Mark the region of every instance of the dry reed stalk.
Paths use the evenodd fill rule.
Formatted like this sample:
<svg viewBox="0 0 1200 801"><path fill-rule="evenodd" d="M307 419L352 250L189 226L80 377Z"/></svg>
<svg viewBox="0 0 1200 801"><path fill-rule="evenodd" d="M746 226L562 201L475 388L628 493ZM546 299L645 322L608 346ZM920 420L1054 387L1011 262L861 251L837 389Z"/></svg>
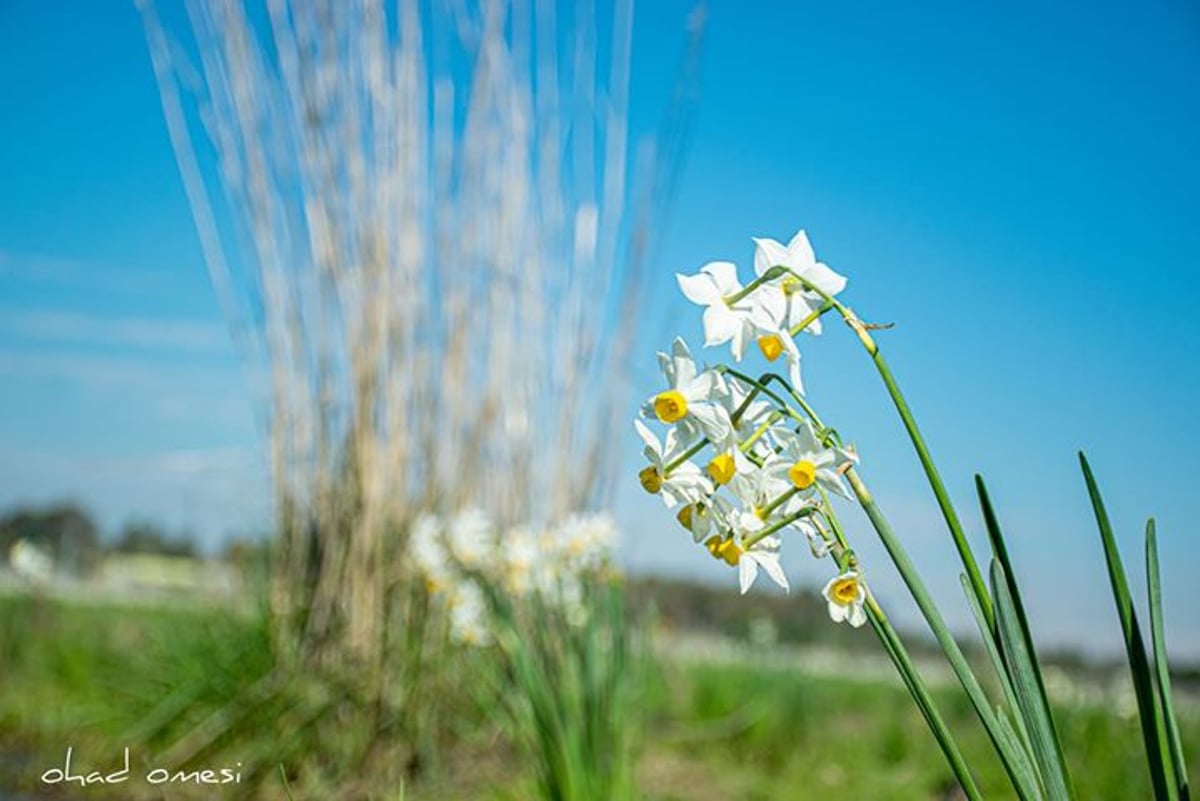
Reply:
<svg viewBox="0 0 1200 801"><path fill-rule="evenodd" d="M264 397L279 537L271 596L280 653L295 653L304 664L383 667L393 592L403 598L407 523L419 512L478 505L500 521L551 520L604 502L617 454L611 435L630 335L632 330L648 237L665 203L685 137L688 93L677 92L667 126L637 171L642 183L632 187L628 110L633 9L631 0L618 0L604 23L588 0L565 11L552 0L491 0L476 7L457 0L400 0L390 15L380 0L271 0L248 8L239 0L190 0L184 20L169 20L149 1L142 8L165 114L215 289ZM683 82L693 81L700 26L694 24Z"/></svg>

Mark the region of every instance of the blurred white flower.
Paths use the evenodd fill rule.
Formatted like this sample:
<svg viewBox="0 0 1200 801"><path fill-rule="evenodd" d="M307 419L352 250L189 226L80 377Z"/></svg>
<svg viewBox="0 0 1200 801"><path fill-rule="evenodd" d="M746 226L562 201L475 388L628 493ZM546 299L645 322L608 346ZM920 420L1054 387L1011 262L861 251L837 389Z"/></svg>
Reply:
<svg viewBox="0 0 1200 801"><path fill-rule="evenodd" d="M847 621L854 627L861 627L867 618L864 608L866 596L865 587L858 571L851 570L832 578L823 588L822 593L827 601L829 615L835 623Z"/></svg>
<svg viewBox="0 0 1200 801"><path fill-rule="evenodd" d="M409 553L426 580L426 586L431 594L436 594L449 588L451 584L451 572L441 535L441 525L439 519L431 514L425 513L420 515L414 522L410 531Z"/></svg>
<svg viewBox="0 0 1200 801"><path fill-rule="evenodd" d="M48 582L52 578L54 570L52 558L31 543L22 538L17 540L11 547L9 553L9 563L14 572L24 580L39 584Z"/></svg>
<svg viewBox="0 0 1200 801"><path fill-rule="evenodd" d="M524 595L541 585L535 572L542 566L543 550L539 546L543 537L540 532L527 525L512 526L505 531L498 548L498 556L491 561L500 567L502 584L508 593L517 596Z"/></svg>
<svg viewBox="0 0 1200 801"><path fill-rule="evenodd" d="M578 514L570 516L559 528L559 542L569 565L578 569L593 569L607 561L617 541L617 530L615 522L609 515L601 514L582 515Z"/></svg>
<svg viewBox="0 0 1200 801"><path fill-rule="evenodd" d="M457 587L449 602L451 634L457 641L470 645L481 646L490 643L491 637L487 622L487 607L480 590L474 583L462 582Z"/></svg>
<svg viewBox="0 0 1200 801"><path fill-rule="evenodd" d="M451 556L465 567L475 569L485 565L495 540L495 532L491 520L481 509L469 508L455 514L450 520L445 531L446 543Z"/></svg>

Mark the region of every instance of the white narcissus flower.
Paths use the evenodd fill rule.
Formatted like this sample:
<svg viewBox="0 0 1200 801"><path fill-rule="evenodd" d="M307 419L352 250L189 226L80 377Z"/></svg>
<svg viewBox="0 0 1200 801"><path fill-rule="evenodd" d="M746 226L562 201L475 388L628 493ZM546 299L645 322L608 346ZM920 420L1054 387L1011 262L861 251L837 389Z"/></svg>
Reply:
<svg viewBox="0 0 1200 801"><path fill-rule="evenodd" d="M714 495L682 507L676 517L680 524L692 533L693 538L696 543L704 542L714 530L720 530L728 527L727 520L732 508L727 499Z"/></svg>
<svg viewBox="0 0 1200 801"><path fill-rule="evenodd" d="M744 544L762 528L762 522L751 513L734 511L729 518L733 526L727 535L712 535L704 544L714 558L721 559L731 566L738 567L740 592L745 595L756 579L760 568L785 591L791 591L780 561L780 550L781 542L778 537L768 536L759 538L748 547Z"/></svg>
<svg viewBox="0 0 1200 801"><path fill-rule="evenodd" d="M718 400L728 392L725 382L719 373L713 370L698 371L685 342L680 338L675 338L671 355L658 353L660 365L670 387L648 400L642 407L643 416L654 417L667 424L676 424L685 441L701 435L715 442L729 438L731 430L729 415Z"/></svg>
<svg viewBox="0 0 1200 801"><path fill-rule="evenodd" d="M738 563L740 591L745 595L756 579L760 567L777 584L786 591L790 591L788 581L780 563L780 540L775 537L767 536L756 542L742 553Z"/></svg>
<svg viewBox="0 0 1200 801"><path fill-rule="evenodd" d="M867 619L864 607L866 596L865 586L859 573L853 569L831 579L822 590L822 594L827 599L829 617L836 623L847 621L854 627L861 627Z"/></svg>
<svg viewBox="0 0 1200 801"><path fill-rule="evenodd" d="M676 273L676 278L682 292L690 301L706 307L703 318L706 346L715 346L730 342L735 361L741 361L746 344L753 336L753 327L749 320L750 304L744 300L731 305L725 299L740 292L742 287L736 276L736 267L733 263L717 261L704 265L696 275L686 276Z"/></svg>
<svg viewBox="0 0 1200 801"><path fill-rule="evenodd" d="M470 569L477 569L485 566L492 550L495 546L495 530L492 522L488 515L478 508L470 507L457 512L449 521L444 532L447 548L452 557L464 567Z"/></svg>
<svg viewBox="0 0 1200 801"><path fill-rule="evenodd" d="M482 593L476 584L464 582L457 587L449 602L451 632L456 640L468 645L483 646L490 643L491 635L486 623L487 609Z"/></svg>
<svg viewBox="0 0 1200 801"><path fill-rule="evenodd" d="M644 489L652 494L661 494L667 509L679 504L692 504L700 501L710 495L713 489L711 482L693 462L685 461L672 468L668 475L666 467L678 458L685 449L679 441L675 429L668 430L664 444L640 421L635 420L634 425L645 446L643 453L651 465L639 473L639 479Z"/></svg>
<svg viewBox="0 0 1200 801"><path fill-rule="evenodd" d="M441 523L437 517L428 513L423 513L414 521L410 530L409 553L423 574L426 582L426 587L430 594L435 594L445 591L451 584L451 568L441 538Z"/></svg>
<svg viewBox="0 0 1200 801"><path fill-rule="evenodd" d="M857 463L857 456L849 451L825 446L818 438L810 423L805 419L796 428L773 431L774 436L779 445L779 451L764 466L764 470L778 480L786 482L803 491L809 490L817 485L848 498L851 497L845 486L840 472L846 465Z"/></svg>
<svg viewBox="0 0 1200 801"><path fill-rule="evenodd" d="M757 275L762 276L773 266L783 266L830 296L835 296L845 288L847 279L816 259L815 254L804 230L799 230L786 246L770 238L754 238L756 248L754 266ZM823 298L803 286L795 277L786 274L776 281L769 282L762 287L767 292L780 294L786 306L785 323L788 330L796 326L823 303ZM815 319L804 329L814 334L820 334L820 319Z"/></svg>
<svg viewBox="0 0 1200 801"><path fill-rule="evenodd" d="M772 522L783 512L782 505L774 509L768 514L765 510L791 489L791 485L764 469L756 468L747 472L738 474L729 482L729 489L742 506L733 513L743 512L762 522Z"/></svg>
<svg viewBox="0 0 1200 801"><path fill-rule="evenodd" d="M801 355L790 332L787 322L787 306L781 295L771 292L756 292L752 297L751 321L757 335L756 342L764 357L770 362L775 362L782 354L786 358L789 379L797 392L804 393L800 371Z"/></svg>
<svg viewBox="0 0 1200 801"><path fill-rule="evenodd" d="M756 398L746 403L750 393L737 378L731 378L726 383L729 392L722 397L722 402L731 419L733 436L737 442L743 442L751 436L763 425L767 423L775 408L768 402ZM749 451L763 457L771 450L770 444L765 437L760 437ZM733 417L740 409L742 413L734 422Z"/></svg>
<svg viewBox="0 0 1200 801"><path fill-rule="evenodd" d="M751 472L757 468L734 442L728 441L720 444L713 457L706 466L705 470L716 486L721 486L727 484L736 476Z"/></svg>
<svg viewBox="0 0 1200 801"><path fill-rule="evenodd" d="M574 570L595 568L609 559L618 537L617 526L610 516L603 514L594 514L584 515L576 514L568 518L559 528L557 543L563 554L565 562L572 566Z"/></svg>

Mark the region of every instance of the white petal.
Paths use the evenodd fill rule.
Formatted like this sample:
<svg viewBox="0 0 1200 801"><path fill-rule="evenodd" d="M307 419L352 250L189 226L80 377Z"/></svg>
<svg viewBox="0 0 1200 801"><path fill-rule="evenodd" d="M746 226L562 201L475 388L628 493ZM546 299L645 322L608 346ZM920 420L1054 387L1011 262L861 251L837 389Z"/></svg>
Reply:
<svg viewBox="0 0 1200 801"><path fill-rule="evenodd" d="M867 618L862 603L855 603L850 608L849 621L850 625L856 628L861 626L866 622Z"/></svg>
<svg viewBox="0 0 1200 801"><path fill-rule="evenodd" d="M734 338L743 325L739 315L734 312L722 303L708 307L703 314L703 320L706 346L713 346L722 344Z"/></svg>
<svg viewBox="0 0 1200 801"><path fill-rule="evenodd" d="M799 267L811 265L816 259L813 249L804 230L800 229L793 237L786 248L791 259L790 266Z"/></svg>
<svg viewBox="0 0 1200 801"><path fill-rule="evenodd" d="M736 362L741 362L744 354L745 347L749 332L745 319L739 321L739 327L732 340L731 352Z"/></svg>
<svg viewBox="0 0 1200 801"><path fill-rule="evenodd" d="M729 436L731 429L728 413L721 407L708 403L697 403L689 405L689 411L699 424L705 436L712 441L720 441Z"/></svg>
<svg viewBox="0 0 1200 801"><path fill-rule="evenodd" d="M700 271L711 276L716 289L722 299L726 296L734 294L742 288L737 278L736 267L732 262L721 261L707 263Z"/></svg>
<svg viewBox="0 0 1200 801"><path fill-rule="evenodd" d="M817 478L822 485L827 489L843 496L847 498L851 497L845 485L840 476L833 470L824 469L817 471Z"/></svg>
<svg viewBox="0 0 1200 801"><path fill-rule="evenodd" d="M739 569L739 580L741 593L744 595L749 590L757 576L757 564L753 559L747 558L748 554L743 554L738 563Z"/></svg>
<svg viewBox="0 0 1200 801"><path fill-rule="evenodd" d="M674 359L683 358L691 360L692 356L689 348L685 340L681 337L677 336L672 343L672 356Z"/></svg>
<svg viewBox="0 0 1200 801"><path fill-rule="evenodd" d="M721 292L711 277L704 274L688 276L676 274L677 283L685 297L694 303L707 306L717 303L721 303Z"/></svg>
<svg viewBox="0 0 1200 801"><path fill-rule="evenodd" d="M817 262L808 267L803 273L804 278L827 294L832 296L841 292L847 284L847 278L837 273L823 263Z"/></svg>
<svg viewBox="0 0 1200 801"><path fill-rule="evenodd" d="M787 578L782 568L779 555L776 553L763 553L756 555L760 565L775 582L787 592L791 592L788 583Z"/></svg>
<svg viewBox="0 0 1200 801"><path fill-rule="evenodd" d="M648 449L661 459L662 453L662 446L651 430L639 420L635 420L634 424L638 434L644 441Z"/></svg>
<svg viewBox="0 0 1200 801"><path fill-rule="evenodd" d="M849 613L848 608L834 601L830 600L828 603L828 612L832 621L836 623L840 623L846 620Z"/></svg>
<svg viewBox="0 0 1200 801"><path fill-rule="evenodd" d="M797 352L795 358L788 358L789 375L792 385L796 392L803 395L804 391L800 371L800 358Z"/></svg>
<svg viewBox="0 0 1200 801"><path fill-rule="evenodd" d="M768 333L775 331L783 327L787 312L787 299L783 292L777 287L764 285L751 296L750 320L757 327Z"/></svg>
<svg viewBox="0 0 1200 801"><path fill-rule="evenodd" d="M675 386L675 372L674 363L671 357L661 351L656 354L659 365L661 371L667 380L669 386Z"/></svg>
<svg viewBox="0 0 1200 801"><path fill-rule="evenodd" d="M753 238L756 246L754 265L755 273L760 276L776 265L782 265L789 266L789 252L781 243L769 238Z"/></svg>

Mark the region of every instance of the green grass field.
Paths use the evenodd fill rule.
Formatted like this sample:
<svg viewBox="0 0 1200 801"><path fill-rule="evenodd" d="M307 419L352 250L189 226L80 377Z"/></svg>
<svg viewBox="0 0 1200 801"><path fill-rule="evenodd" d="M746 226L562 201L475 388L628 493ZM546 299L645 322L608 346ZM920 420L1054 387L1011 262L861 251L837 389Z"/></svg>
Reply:
<svg viewBox="0 0 1200 801"><path fill-rule="evenodd" d="M89 786L87 798L236 798L230 788L157 788L136 780L154 760L154 747L168 732L194 728L221 714L226 701L268 674L267 630L258 617L225 612L136 607L92 607L23 598L0 598L0 798L74 798L80 791L53 794L37 781L42 771L61 763L66 745L101 769L114 770L124 746L134 749L134 780L116 790ZM828 669L817 674L790 667L747 644L731 660L673 657L665 645L642 691L647 714L638 779L646 799L806 799L810 798L923 799L950 798L950 774L918 714L897 682L859 677L850 661L843 677ZM408 788L389 782L386 792L362 775L363 797L419 799L530 798L532 776L499 722L488 720L484 709L420 782ZM1060 719L1079 798L1123 800L1150 796L1137 721L1120 703L1102 700L1063 707ZM1013 797L966 702L948 687L937 692L989 799ZM268 711L263 722L223 748L239 757L245 774L274 771L279 731ZM1194 776L1200 720L1194 704L1183 703L1181 722ZM268 777L257 797L284 798L283 783ZM300 747L328 748L327 742Z"/></svg>

